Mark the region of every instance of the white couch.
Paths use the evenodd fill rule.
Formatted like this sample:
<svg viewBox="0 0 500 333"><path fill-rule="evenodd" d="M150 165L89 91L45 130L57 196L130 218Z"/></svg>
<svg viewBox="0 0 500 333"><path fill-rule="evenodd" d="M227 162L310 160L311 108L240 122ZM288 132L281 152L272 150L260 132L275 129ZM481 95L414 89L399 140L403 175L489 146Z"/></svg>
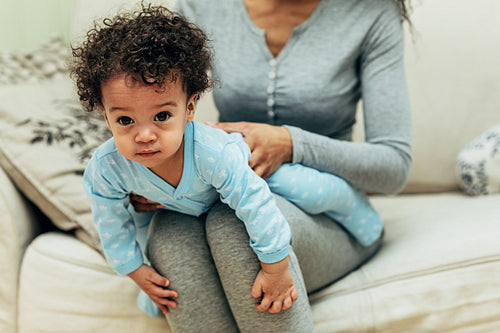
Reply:
<svg viewBox="0 0 500 333"><path fill-rule="evenodd" d="M500 123L500 4L497 0L425 0L414 4L414 35L407 38L407 69L414 124L414 166L408 186L402 194L391 197L374 195L370 198L386 223L386 235L382 249L371 261L332 286L310 296L317 332L500 332L500 194L474 197L467 196L460 190L455 171L455 159L466 144L489 128ZM44 174L52 192L25 185L28 179L31 185L39 183L26 176L25 169L44 170L66 162L53 160L46 162L47 156L41 153L22 165L15 165L15 160L27 158L16 148L16 155L7 149L14 143L6 128L0 130L0 247L0 332L169 332L165 319L148 317L136 307L137 288L130 279L114 274L98 251L91 247L96 238L88 228L77 228L80 215L88 220L87 202L77 199L80 210L69 209L64 200L71 200L72 192L66 192L67 180L58 182L51 173ZM0 122L7 122L29 104L29 98L16 98L17 88L0 87ZM30 96L41 88L44 95L59 94L69 82L60 78L56 83L36 83L22 89ZM198 120L215 119L215 111L208 96L198 107ZM54 224L46 220L31 202L35 202ZM22 125L15 121L17 135L22 136ZM358 123L358 139L362 139L361 128ZM53 207L62 202L64 207L58 210ZM36 115L51 111L41 108ZM6 114L12 107L18 111ZM51 195L62 199L53 201Z"/></svg>

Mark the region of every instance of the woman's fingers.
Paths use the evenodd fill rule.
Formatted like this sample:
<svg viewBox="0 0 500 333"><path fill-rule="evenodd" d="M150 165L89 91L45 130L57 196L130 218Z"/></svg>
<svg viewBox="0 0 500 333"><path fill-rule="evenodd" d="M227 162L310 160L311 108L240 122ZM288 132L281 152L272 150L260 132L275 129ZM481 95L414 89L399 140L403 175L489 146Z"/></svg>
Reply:
<svg viewBox="0 0 500 333"><path fill-rule="evenodd" d="M229 133L238 132L245 136L245 135L248 131L249 127L249 123L247 122L221 122L217 123L207 122L206 124L212 127L218 128L223 130Z"/></svg>
<svg viewBox="0 0 500 333"><path fill-rule="evenodd" d="M155 202L150 200L145 197L135 194L137 193L132 192L130 195L131 200L133 200L139 203L146 204L150 203L155 203Z"/></svg>
<svg viewBox="0 0 500 333"><path fill-rule="evenodd" d="M281 126L275 126L266 124L247 122L223 122L219 123L209 123L209 125L223 130L227 132L238 132L242 134L246 143L250 147L251 155L249 162L249 166L262 178L266 178L279 168L285 162L290 162L292 157L292 142L290 134L286 128Z"/></svg>
<svg viewBox="0 0 500 333"><path fill-rule="evenodd" d="M134 208L136 212L143 213L150 213L156 211L156 210L164 208L164 206L156 202L150 200L142 196L140 196L134 193L131 193L129 197L130 197L130 202Z"/></svg>
<svg viewBox="0 0 500 333"><path fill-rule="evenodd" d="M281 166L281 162L268 157L267 156L266 152L263 152L262 149L257 148L252 151L251 156L249 160L249 165L254 171L258 175L264 179L266 178L274 172Z"/></svg>

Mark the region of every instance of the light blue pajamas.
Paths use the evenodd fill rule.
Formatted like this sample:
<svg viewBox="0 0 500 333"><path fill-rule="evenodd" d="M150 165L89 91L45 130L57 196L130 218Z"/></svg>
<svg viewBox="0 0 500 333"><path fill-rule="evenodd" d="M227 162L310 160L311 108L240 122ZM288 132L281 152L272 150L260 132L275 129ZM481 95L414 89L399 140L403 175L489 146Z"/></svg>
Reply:
<svg viewBox="0 0 500 333"><path fill-rule="evenodd" d="M283 164L276 172L266 179L271 191L287 199L309 214L316 214L323 213L339 223L345 228L363 245L367 247L380 237L384 225L379 215L370 204L362 192L355 189L342 179L334 175L297 164Z"/></svg>
<svg viewBox="0 0 500 333"><path fill-rule="evenodd" d="M268 185L248 167L250 150L239 133L229 133L201 124L192 122L187 124L184 136L184 166L182 178L178 186L174 188L143 165L125 158L118 151L112 138L96 150L85 171L84 186L90 200L95 223L107 261L116 272L123 275L130 273L147 261L144 255L144 241L152 214L135 214L129 206L129 194L133 192L165 205L166 209L197 216L207 212L219 198L230 206L244 223L250 238L250 244L260 261L270 263L280 261L288 255L288 246L290 239L290 230L269 189L293 202L305 211L315 214L325 212L344 226L364 245L369 245L379 237L382 229L382 221L361 193L354 190L341 178L298 165L284 165L267 179ZM159 309L143 294L140 300L141 308L151 315L156 315Z"/></svg>

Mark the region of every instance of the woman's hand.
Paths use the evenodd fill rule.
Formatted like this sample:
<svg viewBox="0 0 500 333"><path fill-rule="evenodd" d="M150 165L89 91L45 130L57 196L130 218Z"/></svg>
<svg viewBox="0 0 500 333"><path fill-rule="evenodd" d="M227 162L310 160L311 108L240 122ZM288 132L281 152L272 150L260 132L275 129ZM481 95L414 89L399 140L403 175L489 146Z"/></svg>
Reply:
<svg viewBox="0 0 500 333"><path fill-rule="evenodd" d="M282 126L275 126L266 124L246 122L228 122L224 123L206 123L213 127L222 129L227 132L238 132L242 134L251 151L251 156L249 162L250 167L262 178L266 178L279 168L284 163L291 162L292 158L292 142L290 134L286 128Z"/></svg>
<svg viewBox="0 0 500 333"><path fill-rule="evenodd" d="M131 193L129 196L131 205L133 206L135 211L139 213L150 213L155 211L159 209L165 208L164 206L158 203L141 196L134 193Z"/></svg>

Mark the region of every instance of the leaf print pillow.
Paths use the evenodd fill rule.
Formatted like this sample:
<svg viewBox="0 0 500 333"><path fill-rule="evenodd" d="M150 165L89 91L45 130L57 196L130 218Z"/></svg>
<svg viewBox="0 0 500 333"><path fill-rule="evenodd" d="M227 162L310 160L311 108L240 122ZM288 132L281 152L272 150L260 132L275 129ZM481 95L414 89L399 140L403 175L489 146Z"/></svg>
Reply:
<svg viewBox="0 0 500 333"><path fill-rule="evenodd" d="M101 115L87 113L81 107L73 88L73 82L68 78L62 77L55 80L46 81L42 83L20 84L0 87L0 164L21 191L59 228L65 230L76 230L83 240L97 248L99 243L92 221L92 215L82 183L82 174L95 148L111 136Z"/></svg>

